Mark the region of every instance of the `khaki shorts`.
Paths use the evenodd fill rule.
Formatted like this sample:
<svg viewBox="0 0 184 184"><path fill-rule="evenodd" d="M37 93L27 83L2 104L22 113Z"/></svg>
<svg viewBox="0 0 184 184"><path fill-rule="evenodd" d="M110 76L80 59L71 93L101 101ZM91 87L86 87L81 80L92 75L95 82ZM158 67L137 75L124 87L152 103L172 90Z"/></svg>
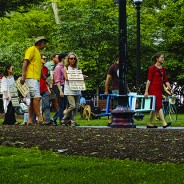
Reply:
<svg viewBox="0 0 184 184"><path fill-rule="evenodd" d="M37 98L41 97L40 92L40 82L38 80L34 79L26 79L26 81L25 81L28 87L29 87L30 93L30 98Z"/></svg>

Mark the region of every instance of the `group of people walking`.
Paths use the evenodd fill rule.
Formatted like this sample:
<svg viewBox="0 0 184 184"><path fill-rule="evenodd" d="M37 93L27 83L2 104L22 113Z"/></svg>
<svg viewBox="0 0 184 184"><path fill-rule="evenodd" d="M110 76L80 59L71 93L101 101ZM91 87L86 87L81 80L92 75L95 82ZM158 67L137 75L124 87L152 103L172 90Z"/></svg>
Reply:
<svg viewBox="0 0 184 184"><path fill-rule="evenodd" d="M79 124L76 123L76 115L78 111L81 90L70 90L69 83L67 75L67 70L78 70L78 59L76 53L69 53L53 54L50 61L46 62L47 56L39 52L44 48L48 40L43 37L39 37L35 40L35 44L27 49L25 53L22 69L22 74L20 82L23 85L25 82L29 89L29 93L27 95L27 105L29 105L28 115L24 119L24 124L30 125L34 125L35 123L39 125L48 125L52 124L57 125L57 119L59 119L59 124L64 125L78 126ZM4 74L2 79L1 90L3 94L3 99L5 114L5 118L3 124L18 124L15 117L15 110L12 105L11 98L10 89L12 85L16 88L14 79L13 74L13 66L10 64L6 66ZM52 101L57 111L53 117L51 117L50 110L50 102L51 96L53 96ZM40 100L42 99L42 107L40 111ZM45 120L43 117L43 112L45 116Z"/></svg>
<svg viewBox="0 0 184 184"><path fill-rule="evenodd" d="M167 127L171 126L171 122L166 122L164 118L162 98L163 93L164 89L163 88L163 84L165 84L171 95L173 95L173 91L172 90L166 74L166 69L162 66L164 62L164 55L161 53L157 53L152 56L152 59L153 65L149 67L145 91L144 96L147 99L148 95L152 95L156 96L156 104L155 111L151 111L149 120L147 124L147 128L158 128L158 126L152 123L155 117L157 113L163 125L163 128L167 128ZM107 74L106 80L105 83L105 90L104 95L108 95L110 81L112 81L112 93L115 94L119 94L119 53L117 53L115 61L115 63L111 65ZM112 118L113 117L109 118L108 126L110 126L113 120ZM129 89L126 90L129 91Z"/></svg>
<svg viewBox="0 0 184 184"><path fill-rule="evenodd" d="M28 48L25 53L22 69L21 84L26 83L29 89L28 100L29 109L28 114L24 119L24 123L28 125L32 125L36 123L39 125L51 125L49 124L57 125L57 119L59 119L59 124L64 125L79 126L76 122L76 115L78 111L81 92L80 90L71 90L69 84L67 73L67 70L78 70L78 59L76 53L62 53L60 54L56 53L52 55L50 61L46 62L47 58L45 54L40 54L40 50L44 48L48 40L43 37L38 37L35 41L34 46ZM156 95L156 110L151 112L149 121L146 128L158 128L152 122L157 111L164 128L171 126L171 123L165 121L162 108L162 101L163 83L165 83L167 87L171 92L173 94L171 87L166 75L166 70L162 65L164 61L164 54L158 53L154 55L152 59L154 63L149 69L145 92L144 96L152 95ZM5 68L1 84L1 91L3 94L3 102L5 114L5 118L3 124L18 124L15 117L15 111L12 104L10 89L16 88L13 73L13 66L9 63ZM108 72L105 84L105 95L108 95L110 80L112 80L112 93L119 94L119 55L117 54L115 63L110 68ZM54 116L50 117L50 99L57 110ZM43 118L40 108L40 101L42 98L42 111L45 115L45 121ZM112 118L110 118L109 126L112 122Z"/></svg>

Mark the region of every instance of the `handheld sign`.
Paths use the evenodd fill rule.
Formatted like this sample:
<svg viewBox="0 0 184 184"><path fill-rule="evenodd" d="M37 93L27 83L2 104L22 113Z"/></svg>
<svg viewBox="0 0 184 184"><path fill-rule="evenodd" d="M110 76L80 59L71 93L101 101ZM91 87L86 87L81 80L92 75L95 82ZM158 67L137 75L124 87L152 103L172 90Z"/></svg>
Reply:
<svg viewBox="0 0 184 184"><path fill-rule="evenodd" d="M81 70L67 70L67 74L69 83L69 86L71 90L86 90L86 88L83 75Z"/></svg>
<svg viewBox="0 0 184 184"><path fill-rule="evenodd" d="M19 77L15 82L18 89L24 98L25 98L28 93L29 93L29 89L27 85L26 84L25 82L23 85L20 83L21 77Z"/></svg>

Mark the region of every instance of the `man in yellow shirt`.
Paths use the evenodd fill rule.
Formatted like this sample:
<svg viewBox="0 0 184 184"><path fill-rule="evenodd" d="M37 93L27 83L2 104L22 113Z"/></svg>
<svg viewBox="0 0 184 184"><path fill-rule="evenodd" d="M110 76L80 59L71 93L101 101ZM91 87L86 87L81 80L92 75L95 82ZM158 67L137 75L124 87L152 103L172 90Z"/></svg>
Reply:
<svg viewBox="0 0 184 184"><path fill-rule="evenodd" d="M41 76L45 81L46 79L41 69L42 64L41 61L41 56L39 50L42 50L45 46L46 42L48 42L49 41L42 36L41 36L37 38L35 40L35 45L30 47L26 50L23 64L22 69L22 73L21 84L24 84L25 81L28 86L30 91L30 97L31 99L29 107L29 112L28 125L32 125L33 124L32 119L33 113L35 113L38 119L38 124L43 124L43 119L40 112L40 98L41 100L40 91L40 83L39 81Z"/></svg>

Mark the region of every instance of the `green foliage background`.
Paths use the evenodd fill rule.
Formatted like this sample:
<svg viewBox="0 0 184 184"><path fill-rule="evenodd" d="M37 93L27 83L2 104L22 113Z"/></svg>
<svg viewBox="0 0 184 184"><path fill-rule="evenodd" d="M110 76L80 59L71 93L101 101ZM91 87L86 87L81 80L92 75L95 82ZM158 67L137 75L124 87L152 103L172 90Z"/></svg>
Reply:
<svg viewBox="0 0 184 184"><path fill-rule="evenodd" d="M43 35L49 39L49 43L43 52L49 57L52 53L57 52L71 51L77 53L80 59L80 67L89 77L87 84L87 89L96 89L97 86L103 89L105 79L108 68L114 61L115 54L118 50L118 8L113 1L105 0L74 0L70 1L66 0L57 0L61 22L59 25L55 23L54 15L50 1L29 1L35 4L23 6L27 4L20 4L18 0L17 1L16 11L12 11L10 4L3 7L8 11L3 13L3 8L1 9L0 30L0 53L1 71L5 63L12 62L16 69L14 74L18 77L21 72L21 68L25 50L28 47L34 44L34 37ZM164 65L167 69L170 82L177 82L182 85L184 77L183 71L184 67L183 57L184 43L184 28L183 24L184 16L184 0L144 0L141 6L141 84L146 81L148 67L153 64L150 57L157 52L164 52L166 59ZM135 85L136 67L136 10L131 0L127 0L127 23L128 79L130 89Z"/></svg>

